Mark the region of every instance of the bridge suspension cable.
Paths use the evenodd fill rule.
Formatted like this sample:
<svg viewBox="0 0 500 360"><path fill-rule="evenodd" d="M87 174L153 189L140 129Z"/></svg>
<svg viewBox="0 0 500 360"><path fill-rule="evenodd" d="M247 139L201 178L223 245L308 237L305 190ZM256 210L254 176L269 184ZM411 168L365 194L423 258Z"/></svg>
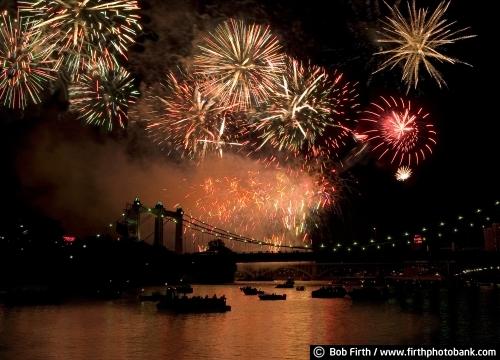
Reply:
<svg viewBox="0 0 500 360"><path fill-rule="evenodd" d="M268 246L278 248L298 249L305 250L311 250L311 248L306 245L304 246L286 245L276 244L271 242L254 239L222 229L207 223L204 221L196 218L189 214L184 213L184 217L183 221L189 225L185 225L192 230L211 235L215 237L237 242L256 245L263 246Z"/></svg>

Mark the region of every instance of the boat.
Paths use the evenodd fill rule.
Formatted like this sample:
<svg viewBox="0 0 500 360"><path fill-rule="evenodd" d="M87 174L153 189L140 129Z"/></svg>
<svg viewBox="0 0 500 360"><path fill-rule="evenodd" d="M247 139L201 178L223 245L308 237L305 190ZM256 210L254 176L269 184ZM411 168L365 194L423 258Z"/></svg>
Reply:
<svg viewBox="0 0 500 360"><path fill-rule="evenodd" d="M293 279L289 278L288 278L286 282L281 284L279 284L275 287L278 288L294 288L294 284L295 284Z"/></svg>
<svg viewBox="0 0 500 360"><path fill-rule="evenodd" d="M286 294L277 294L273 293L271 294L267 294L263 293L265 294L260 294L259 297L260 300L286 300Z"/></svg>
<svg viewBox="0 0 500 360"><path fill-rule="evenodd" d="M305 290L305 286L297 286L296 289L298 291L304 291Z"/></svg>
<svg viewBox="0 0 500 360"><path fill-rule="evenodd" d="M312 297L315 298L344 298L347 293L347 292L344 287L340 286L322 286L322 287L318 289L311 292Z"/></svg>
<svg viewBox="0 0 500 360"><path fill-rule="evenodd" d="M188 297L185 295L179 297L177 293L171 290L167 290L167 294L160 301L157 305L158 310L167 310L179 313L223 313L231 310L231 306L227 305L225 296L218 297L215 295L212 297L204 296L206 297L196 296Z"/></svg>
<svg viewBox="0 0 500 360"><path fill-rule="evenodd" d="M244 286L246 287L240 287L240 290L246 295L255 295L264 294L264 291L260 290L259 289L248 286Z"/></svg>

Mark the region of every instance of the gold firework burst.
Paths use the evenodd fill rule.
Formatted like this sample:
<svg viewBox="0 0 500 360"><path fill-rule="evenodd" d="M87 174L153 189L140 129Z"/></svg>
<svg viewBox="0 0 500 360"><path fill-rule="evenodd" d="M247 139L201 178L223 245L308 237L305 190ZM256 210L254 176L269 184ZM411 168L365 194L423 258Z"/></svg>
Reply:
<svg viewBox="0 0 500 360"><path fill-rule="evenodd" d="M36 24L20 16L12 17L5 11L0 14L0 105L17 109L23 109L30 104L37 104L41 102L43 92L47 87L49 83L57 78L57 72L61 62L51 56L55 49L55 35L47 34L36 28Z"/></svg>
<svg viewBox="0 0 500 360"><path fill-rule="evenodd" d="M374 54L385 56L386 59L375 72L381 71L388 68L392 69L398 65L402 66L402 80L407 86L407 92L411 87L417 88L420 70L423 66L427 72L437 83L439 87L447 84L441 74L432 62L453 64L458 63L465 63L455 58L445 55L442 51L443 47L461 40L471 38L476 36L466 34L469 28L455 30L451 29L456 22L446 20L444 16L449 6L450 2L441 2L431 14L427 8L417 8L414 0L410 6L408 2L408 18L404 17L401 11L396 7L391 7L391 15L382 21L383 27L379 34L378 42L387 47L387 49Z"/></svg>
<svg viewBox="0 0 500 360"><path fill-rule="evenodd" d="M259 149L268 143L278 151L287 150L293 153L297 153L305 149L316 155L322 152L319 139L329 134L326 147L333 149L339 149L346 137L352 133L343 123L349 118L348 112L357 106L357 94L355 90L355 84L346 81L342 73L338 72L329 73L321 67L305 63L286 57L286 70L281 80L277 82L278 88L272 95L270 99L270 106L262 114L253 126L259 133L260 142ZM334 133L332 129L339 130Z"/></svg>
<svg viewBox="0 0 500 360"><path fill-rule="evenodd" d="M406 166L402 166L397 169L395 176L397 180L403 182L410 178L412 174L412 170L410 167Z"/></svg>
<svg viewBox="0 0 500 360"><path fill-rule="evenodd" d="M277 37L272 34L269 27L255 24L247 24L241 20L230 19L217 27L214 32L206 35L199 47L201 53L194 58L194 65L195 73L210 78L207 84L211 94L219 98L223 102L242 109L247 109L265 102L270 94L275 90L277 82L284 69L283 57L280 44Z"/></svg>
<svg viewBox="0 0 500 360"><path fill-rule="evenodd" d="M243 146L238 142L235 130L238 126L238 120L231 112L232 108L222 103L216 98L201 90L204 80L183 72L178 77L171 72L167 74L163 87L163 95L148 95L145 100L148 113L147 117L148 121L146 128L152 139L164 149L175 150L184 157L201 160L209 153L216 153L222 156L224 148L228 147Z"/></svg>

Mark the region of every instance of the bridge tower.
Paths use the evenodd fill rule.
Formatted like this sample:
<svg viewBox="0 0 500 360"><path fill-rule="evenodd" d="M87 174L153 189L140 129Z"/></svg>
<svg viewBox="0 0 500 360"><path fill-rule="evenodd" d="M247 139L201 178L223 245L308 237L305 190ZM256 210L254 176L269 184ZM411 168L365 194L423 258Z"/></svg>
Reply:
<svg viewBox="0 0 500 360"><path fill-rule="evenodd" d="M183 254L183 215L184 213L182 208L177 208L175 214L176 215L174 218L176 223L175 228L175 252L179 254Z"/></svg>
<svg viewBox="0 0 500 360"><path fill-rule="evenodd" d="M140 227L140 216L144 209L143 205L138 197L136 197L132 204L128 204L122 215L121 219L117 221L116 225L116 229L117 233L121 235L124 240L134 240L139 241L141 240Z"/></svg>
<svg viewBox="0 0 500 360"><path fill-rule="evenodd" d="M163 246L163 221L165 210L162 203L158 202L155 206L154 211L155 218L154 223L154 240L153 245L156 246Z"/></svg>
<svg viewBox="0 0 500 360"><path fill-rule="evenodd" d="M128 218L132 225L133 223L132 232L132 237L134 237L138 241L142 240L140 238L140 216L142 209L142 205L140 201L139 197L136 197L129 211Z"/></svg>

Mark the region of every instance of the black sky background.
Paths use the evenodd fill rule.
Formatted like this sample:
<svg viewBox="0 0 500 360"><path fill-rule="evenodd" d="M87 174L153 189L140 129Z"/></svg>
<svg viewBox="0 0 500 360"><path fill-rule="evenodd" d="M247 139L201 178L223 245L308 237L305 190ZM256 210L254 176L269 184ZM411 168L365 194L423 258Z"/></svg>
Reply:
<svg viewBox="0 0 500 360"><path fill-rule="evenodd" d="M358 183L352 185L352 192L342 203L342 218L332 218L337 236L355 239L364 235L372 225L392 232L456 217L459 213L490 205L499 197L500 172L498 168L499 142L498 94L499 74L498 56L494 55L498 41L497 13L491 1L452 1L448 15L449 19L457 20L457 27L471 26L470 33L477 34L476 38L458 42L446 49L447 53L473 65L469 67L463 64L439 66L448 84L447 88L439 89L433 81L425 78L417 91L410 91L408 97L431 113L438 130L438 143L432 157L421 166L410 181L403 183L396 182L392 171L373 160L365 160L351 170ZM284 46L290 54L302 59L310 58L312 62L330 68L340 68L349 78L360 82L360 99L363 106L380 95L405 96L405 87L400 82L400 73L397 69L372 75L379 60L371 55L377 48L374 39L378 15L389 13L383 2L365 0L341 1L307 1L295 2L283 1L238 1L233 7L239 6L239 13L245 13L245 8L257 5L265 11L274 30L283 37ZM19 112L0 109L0 158L2 165L2 222L9 222L14 217L31 212L32 204L23 194L16 168L17 157L24 140L34 128L56 121L61 103L50 99L43 106L29 109L21 116ZM99 141L128 141L127 134L108 135L97 129L82 129L76 120L75 125L63 126L57 131L95 138ZM192 6L202 13L209 12L212 7L220 5L220 1L193 1ZM418 5L429 4L435 8L437 1L417 1Z"/></svg>

